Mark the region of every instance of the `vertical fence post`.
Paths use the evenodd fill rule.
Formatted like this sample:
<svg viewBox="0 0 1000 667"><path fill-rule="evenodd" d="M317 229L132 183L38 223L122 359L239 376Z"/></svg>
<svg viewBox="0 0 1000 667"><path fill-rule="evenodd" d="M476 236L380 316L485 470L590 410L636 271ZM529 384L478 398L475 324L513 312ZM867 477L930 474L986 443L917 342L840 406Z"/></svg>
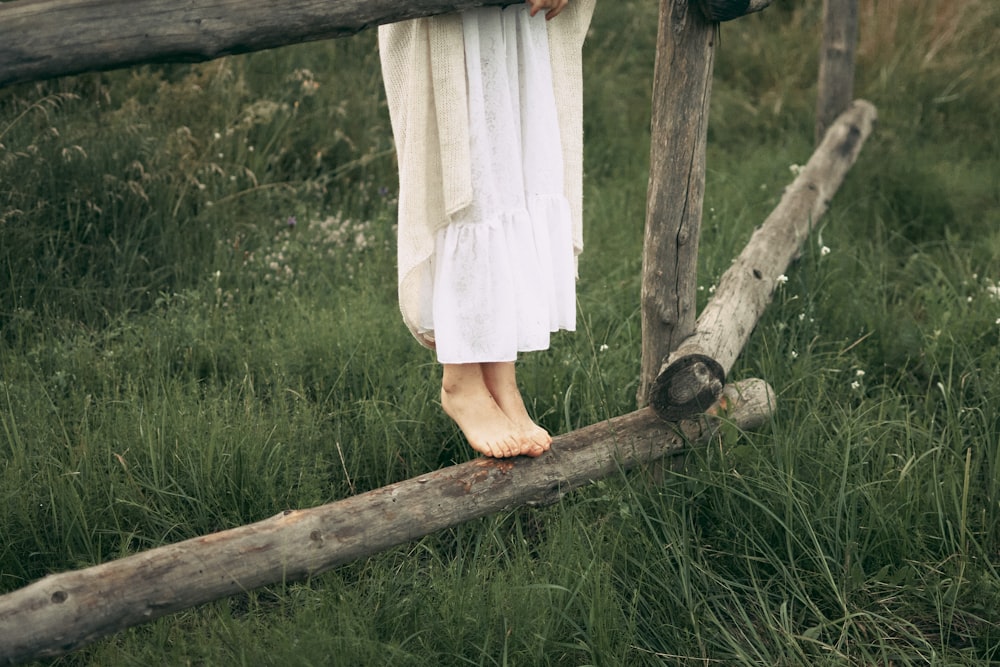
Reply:
<svg viewBox="0 0 1000 667"><path fill-rule="evenodd" d="M823 0L823 30L818 79L818 92L814 143L819 144L830 126L839 115L848 108L853 98L855 55L858 32L858 0Z"/></svg>
<svg viewBox="0 0 1000 667"><path fill-rule="evenodd" d="M707 20L690 0L661 0L653 87L650 170L644 242L641 303L642 317L642 356L637 402L640 407L648 404L648 391L667 355L685 338L693 333L696 313L697 259L705 181L705 151L715 43L718 25Z"/></svg>

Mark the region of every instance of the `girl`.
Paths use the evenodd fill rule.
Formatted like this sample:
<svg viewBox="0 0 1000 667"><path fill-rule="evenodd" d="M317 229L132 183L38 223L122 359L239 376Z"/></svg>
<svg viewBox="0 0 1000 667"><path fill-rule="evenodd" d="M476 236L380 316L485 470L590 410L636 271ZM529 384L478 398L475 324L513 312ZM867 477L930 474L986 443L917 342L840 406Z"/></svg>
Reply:
<svg viewBox="0 0 1000 667"><path fill-rule="evenodd" d="M399 164L398 279L400 307L405 322L419 342L434 350L443 368L441 400L445 412L455 421L475 450L490 457L537 456L550 448L551 436L530 418L516 382L515 360L519 352L548 349L550 332L575 329L576 258L582 249L582 92L581 51L595 0L528 0L524 6L482 7L460 13L388 24L379 28L380 56Z"/></svg>

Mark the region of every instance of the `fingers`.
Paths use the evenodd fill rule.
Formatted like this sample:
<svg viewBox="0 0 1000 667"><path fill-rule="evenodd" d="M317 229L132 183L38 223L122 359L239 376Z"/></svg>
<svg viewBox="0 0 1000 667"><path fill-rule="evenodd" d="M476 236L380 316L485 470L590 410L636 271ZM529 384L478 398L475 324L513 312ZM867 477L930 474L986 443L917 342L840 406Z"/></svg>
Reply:
<svg viewBox="0 0 1000 667"><path fill-rule="evenodd" d="M546 10L545 16L546 20L550 20L558 15L567 5L569 0L525 0L531 7L529 14L533 17L540 11Z"/></svg>

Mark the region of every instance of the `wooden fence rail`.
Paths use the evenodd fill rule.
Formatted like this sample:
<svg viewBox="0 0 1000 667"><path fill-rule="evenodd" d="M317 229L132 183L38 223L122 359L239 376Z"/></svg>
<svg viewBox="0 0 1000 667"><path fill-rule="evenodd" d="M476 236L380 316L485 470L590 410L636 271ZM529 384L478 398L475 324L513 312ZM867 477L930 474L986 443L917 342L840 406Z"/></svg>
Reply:
<svg viewBox="0 0 1000 667"><path fill-rule="evenodd" d="M0 598L0 666L65 654L109 634L193 606L269 584L299 581L331 568L456 525L515 506L553 503L571 490L623 470L681 453L692 443L703 443L712 436L721 417L711 416L669 425L647 408L554 438L551 451L538 458L493 459L480 458L320 507L284 511L270 519L151 550L78 571L54 574ZM726 419L745 430L768 421L774 406L774 393L764 381L749 380L732 387L722 406Z"/></svg>
<svg viewBox="0 0 1000 667"><path fill-rule="evenodd" d="M21 0L0 4L0 88L15 83L90 71L110 69L145 63L176 61L199 61L309 41L348 36L380 24L472 8L478 6L516 4L520 0L366 0L269 0L251 3L244 0L200 0L194 3L177 0Z"/></svg>

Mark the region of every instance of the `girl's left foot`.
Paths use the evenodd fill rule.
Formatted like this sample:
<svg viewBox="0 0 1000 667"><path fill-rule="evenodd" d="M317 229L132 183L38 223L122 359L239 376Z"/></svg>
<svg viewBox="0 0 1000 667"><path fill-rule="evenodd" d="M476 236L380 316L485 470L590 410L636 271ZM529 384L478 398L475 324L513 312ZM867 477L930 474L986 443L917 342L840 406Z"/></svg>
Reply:
<svg viewBox="0 0 1000 667"><path fill-rule="evenodd" d="M497 404L503 412L519 430L523 439L529 444L529 451L521 452L530 456L537 456L550 449L552 439L549 433L533 421L527 411L521 393L517 386L515 366L513 362L481 363L484 382Z"/></svg>

